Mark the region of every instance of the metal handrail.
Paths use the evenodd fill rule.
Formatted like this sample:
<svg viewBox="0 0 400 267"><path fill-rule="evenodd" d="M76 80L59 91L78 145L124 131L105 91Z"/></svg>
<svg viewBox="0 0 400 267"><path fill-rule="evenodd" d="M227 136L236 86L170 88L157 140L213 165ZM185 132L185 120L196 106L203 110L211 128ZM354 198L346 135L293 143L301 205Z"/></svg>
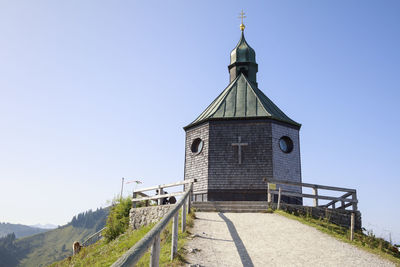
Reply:
<svg viewBox="0 0 400 267"><path fill-rule="evenodd" d="M189 196L191 192L192 186L190 187L183 196L174 206L163 218L160 222L156 225L138 242L132 247L122 256L115 262L110 267L123 267L134 266L147 251L152 245L157 247L156 240L159 244L159 236L160 234L168 224L171 219L177 220L177 216L180 208L185 205L185 201L190 201ZM152 260L154 256L157 260L157 262L152 261L151 266L158 266L158 259L159 255L157 256L152 255ZM184 209L182 213L186 212ZM176 230L176 236L177 234L177 228ZM182 220L184 217L182 215ZM172 256L174 253L172 251ZM159 248L158 251L159 254Z"/></svg>
<svg viewBox="0 0 400 267"><path fill-rule="evenodd" d="M92 244L95 242L92 243L91 240L95 238L99 238L98 240L100 239L102 231L106 229L106 227L103 228L90 236L82 243L82 247L83 245L84 247Z"/></svg>

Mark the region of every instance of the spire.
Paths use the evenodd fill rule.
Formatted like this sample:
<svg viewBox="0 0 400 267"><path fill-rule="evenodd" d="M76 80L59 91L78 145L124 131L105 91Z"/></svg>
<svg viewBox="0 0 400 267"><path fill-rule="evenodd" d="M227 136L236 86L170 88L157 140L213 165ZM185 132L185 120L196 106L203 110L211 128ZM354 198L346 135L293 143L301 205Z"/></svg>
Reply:
<svg viewBox="0 0 400 267"><path fill-rule="evenodd" d="M244 36L244 32L245 26L243 23L243 19L246 18L245 14L242 9L242 11L240 14L241 23L240 27L241 31L241 37L236 47L232 51L230 55L230 64L228 68L230 75L230 82L236 79L241 73L246 76L249 81L257 84L256 79L256 74L258 70L258 66L255 59L255 53L254 49L250 47L246 40Z"/></svg>

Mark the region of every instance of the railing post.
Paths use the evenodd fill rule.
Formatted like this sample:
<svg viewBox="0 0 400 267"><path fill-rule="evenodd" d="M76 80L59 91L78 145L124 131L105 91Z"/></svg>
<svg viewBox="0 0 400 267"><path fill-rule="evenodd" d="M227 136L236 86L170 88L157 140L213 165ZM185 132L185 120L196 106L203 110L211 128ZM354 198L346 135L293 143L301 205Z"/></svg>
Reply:
<svg viewBox="0 0 400 267"><path fill-rule="evenodd" d="M160 196L163 195L164 191L163 193L163 187L162 189L159 185L158 189L158 193ZM162 197L161 199L160 197L158 200L158 205L162 205L163 201Z"/></svg>
<svg viewBox="0 0 400 267"><path fill-rule="evenodd" d="M171 251L171 260L173 260L177 251L178 235L178 220L179 212L180 211L176 212L176 213L173 218L172 230L172 234Z"/></svg>
<svg viewBox="0 0 400 267"><path fill-rule="evenodd" d="M281 195L281 187L279 187L278 198L277 209L279 210L280 209Z"/></svg>
<svg viewBox="0 0 400 267"><path fill-rule="evenodd" d="M132 201L132 207L135 208L136 208L136 201ZM133 192L133 198L134 200L137 196L135 192Z"/></svg>
<svg viewBox="0 0 400 267"><path fill-rule="evenodd" d="M317 207L318 205L318 189L317 187L313 187L313 193L315 196L313 203L314 201L314 207Z"/></svg>
<svg viewBox="0 0 400 267"><path fill-rule="evenodd" d="M354 238L354 234L355 220L355 214L353 211L351 214L350 232L350 239L352 242Z"/></svg>
<svg viewBox="0 0 400 267"><path fill-rule="evenodd" d="M186 209L186 213L189 214L190 212L190 195L189 195L186 201L187 201Z"/></svg>
<svg viewBox="0 0 400 267"><path fill-rule="evenodd" d="M352 203L353 211L357 211L357 203L352 202L354 203ZM355 191L352 195L352 200L357 200L356 192Z"/></svg>
<svg viewBox="0 0 400 267"><path fill-rule="evenodd" d="M192 194L193 190L193 182L191 182L189 186L190 190L189 188L190 192L188 198L188 213L190 213L191 208L191 204L193 193Z"/></svg>
<svg viewBox="0 0 400 267"><path fill-rule="evenodd" d="M184 201L184 203L182 207L181 222L181 227L182 233L184 233L186 229L186 211L187 213L186 208L186 201Z"/></svg>
<svg viewBox="0 0 400 267"><path fill-rule="evenodd" d="M159 265L160 247L160 234L157 234L153 242L151 249L150 267L158 267Z"/></svg>
<svg viewBox="0 0 400 267"><path fill-rule="evenodd" d="M268 207L271 208L271 202L272 198L270 190L270 185L268 181L267 184L267 197Z"/></svg>

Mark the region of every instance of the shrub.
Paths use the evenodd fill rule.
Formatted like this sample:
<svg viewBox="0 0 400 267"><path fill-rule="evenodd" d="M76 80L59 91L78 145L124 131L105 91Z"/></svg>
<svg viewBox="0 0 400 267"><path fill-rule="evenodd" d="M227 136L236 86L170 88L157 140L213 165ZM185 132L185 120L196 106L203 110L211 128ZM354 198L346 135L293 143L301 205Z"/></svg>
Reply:
<svg viewBox="0 0 400 267"><path fill-rule="evenodd" d="M112 206L106 222L106 228L103 234L107 242L109 242L117 237L126 231L129 225L129 212L132 206L132 202L130 197L126 197L128 198L123 198L114 200L114 205Z"/></svg>

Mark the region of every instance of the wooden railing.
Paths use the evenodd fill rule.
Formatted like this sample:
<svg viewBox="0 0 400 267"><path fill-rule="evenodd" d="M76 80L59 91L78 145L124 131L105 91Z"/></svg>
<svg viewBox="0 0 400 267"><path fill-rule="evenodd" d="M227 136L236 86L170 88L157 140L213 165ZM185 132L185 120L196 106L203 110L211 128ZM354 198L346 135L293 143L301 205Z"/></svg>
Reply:
<svg viewBox="0 0 400 267"><path fill-rule="evenodd" d="M189 179L182 181L178 182L169 184L165 184L146 188L141 189L137 189L133 191L133 195L132 202L134 208L136 207L136 203L142 201L156 200L158 201L158 205L161 205L164 198L168 198L174 196L179 196L185 194L185 192L184 191L167 194L164 194L165 188L174 187L182 185L190 185L197 181L196 179ZM154 196L150 196L142 192L151 191L153 190L158 190L158 194ZM190 206L189 209L190 211Z"/></svg>
<svg viewBox="0 0 400 267"><path fill-rule="evenodd" d="M279 200L279 191L281 192L280 195L291 197L309 198L313 199L313 207L330 207L333 209L344 209L348 207L352 206L353 211L357 211L357 205L358 203L356 190L347 188L328 186L316 184L302 183L288 181L284 181L272 179L264 179L264 181L268 183L268 200L270 203L272 199L272 195L278 195ZM301 188L304 187L312 188L314 194L309 194L299 193L287 190L276 189L271 189L271 184L276 184L296 186ZM332 196L320 195L318 192L319 189L326 190L344 192L346 193L339 197ZM323 205L319 205L319 200L332 200L328 203ZM338 207L336 207L336 203L340 202L342 204Z"/></svg>
<svg viewBox="0 0 400 267"><path fill-rule="evenodd" d="M287 181L278 180L272 179L263 179L267 184L267 195L268 203L270 207L273 201L273 195L278 195L277 209L280 209L281 201L281 196L295 197L302 198L309 198L313 199L313 206L316 207L329 208L330 206L333 210L337 209L341 209L343 210L349 207L352 207L352 211L350 216L350 240L353 240L354 236L355 220L355 213L358 209L358 204L357 193L355 189L336 187L316 184L302 183ZM291 186L300 187L300 192L302 192L303 187L312 188L313 194L307 194L295 192L287 190L283 190L279 185L289 185ZM336 191L342 192L346 192L341 196L328 196L319 194L319 189L324 190ZM319 205L319 200L331 200L328 204ZM340 206L336 208L336 203L340 202Z"/></svg>
<svg viewBox="0 0 400 267"><path fill-rule="evenodd" d="M160 204L163 198L170 196L174 196L183 195L174 206L148 233L113 264L110 266L115 267L122 267L135 266L136 264L151 246L151 251L150 266L154 267L159 266L160 248L160 235L171 219L173 220L172 229L171 256L171 260L174 258L177 252L178 236L178 225L179 211L182 207L181 226L182 233L186 231L186 214L190 213L191 197L193 187L193 183L197 180L186 180L186 181L170 184L136 190L134 192L134 197L132 200L134 203L145 200L159 200ZM147 191L158 189L160 194L160 189L181 185L185 185L189 185L186 191L177 193L136 198L137 194Z"/></svg>

